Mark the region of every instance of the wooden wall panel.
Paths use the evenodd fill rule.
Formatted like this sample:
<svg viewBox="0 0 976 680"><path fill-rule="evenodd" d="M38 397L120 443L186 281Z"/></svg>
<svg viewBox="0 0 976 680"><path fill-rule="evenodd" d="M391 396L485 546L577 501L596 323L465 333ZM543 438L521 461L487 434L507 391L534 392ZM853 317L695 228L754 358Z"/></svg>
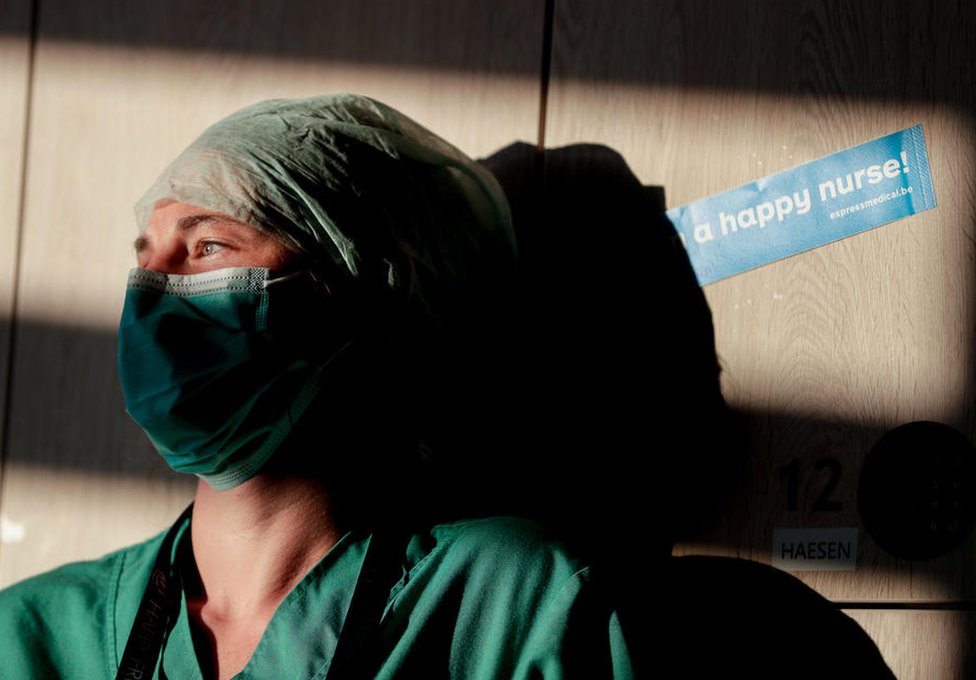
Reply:
<svg viewBox="0 0 976 680"><path fill-rule="evenodd" d="M356 1L288 3L288 11L261 2L169 3L94 0L84 3L44 2L40 12L21 288L20 315L8 473L4 485L3 512L26 527L25 540L0 555L0 585L68 560L94 556L162 529L191 495L191 485L166 471L124 415L114 370L114 336L135 234L130 206L166 164L210 122L256 100L352 90L389 102L476 156L520 138L534 138L538 121L538 79L542 50L543 4L458 2L394 4Z"/></svg>
<svg viewBox="0 0 976 680"><path fill-rule="evenodd" d="M967 680L976 676L976 658L973 653L972 639L976 631L976 616L973 612L951 611L904 611L859 610L847 612L876 642L886 662L899 680Z"/></svg>
<svg viewBox="0 0 976 680"><path fill-rule="evenodd" d="M974 437L974 373L973 206L976 171L973 80L962 74L976 44L973 9L922 0L846 4L817 0L781 4L757 0L605 3L567 0L556 3L546 146L590 142L606 144L621 153L644 183L664 187L668 207L680 205L918 123L924 126L939 205L936 210L707 286L726 398L747 419L749 458L732 507L695 538L678 546L676 551L736 555L768 562L775 527L859 527L855 485L864 456L881 434L900 423L922 419L943 421ZM976 596L976 538L937 561L912 563L887 556L863 533L856 572L808 572L799 576L828 597L847 599L950 599ZM824 456L839 460L841 474L831 499L840 503L839 512L814 512L812 506L827 480L812 468ZM783 468L796 460L802 472L796 510L788 510Z"/></svg>
<svg viewBox="0 0 976 680"><path fill-rule="evenodd" d="M4 439L6 390L9 378L8 358L11 339L19 226L24 158L23 151L29 82L31 0L3 2L0 6L0 447ZM0 512L0 555L8 544L16 542L20 535L19 528ZM0 449L0 485L2 485L6 452Z"/></svg>

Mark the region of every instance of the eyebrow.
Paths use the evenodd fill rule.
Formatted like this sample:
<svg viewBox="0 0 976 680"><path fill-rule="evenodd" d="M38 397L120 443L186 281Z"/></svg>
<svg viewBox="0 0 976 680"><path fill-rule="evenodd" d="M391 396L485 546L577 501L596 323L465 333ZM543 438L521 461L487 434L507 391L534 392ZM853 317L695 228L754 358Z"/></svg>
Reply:
<svg viewBox="0 0 976 680"><path fill-rule="evenodd" d="M204 213L202 214L192 214L181 217L177 222L176 227L177 231L181 232L185 232L205 223L215 221L228 221L228 217L218 213ZM140 254L147 250L150 245L149 241L143 234L135 239L133 244L136 254Z"/></svg>

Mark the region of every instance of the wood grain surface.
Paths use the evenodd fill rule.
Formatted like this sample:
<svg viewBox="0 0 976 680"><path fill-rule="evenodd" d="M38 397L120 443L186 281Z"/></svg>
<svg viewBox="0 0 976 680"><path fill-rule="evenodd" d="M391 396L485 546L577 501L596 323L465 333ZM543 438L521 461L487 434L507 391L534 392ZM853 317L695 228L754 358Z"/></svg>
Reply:
<svg viewBox="0 0 976 680"><path fill-rule="evenodd" d="M94 0L84 3L51 2L40 6L20 295L7 471L0 510L22 529L24 539L0 552L0 586L69 560L91 557L155 533L171 522L193 491L190 482L169 473L124 414L114 369L115 333L135 231L130 207L158 172L209 124L240 107L262 99L354 91L384 100L476 156L521 138L533 139L538 125L538 76L542 51L543 5L506 2L406 3L400 6L357 1L289 3L287 9L258 2L165 3Z"/></svg>
<svg viewBox="0 0 976 680"><path fill-rule="evenodd" d="M976 615L972 612L948 611L895 611L861 610L845 612L852 618L875 640L886 662L899 680L968 680L976 675L976 659L973 654L972 640L976 629Z"/></svg>
<svg viewBox="0 0 976 680"><path fill-rule="evenodd" d="M909 421L927 419L949 423L973 438L974 220L974 82L958 64L970 62L976 40L972 8L911 0L857 3L856 7L812 0L781 4L756 0L602 4L585 0L556 3L546 146L593 141L618 150L645 184L662 186L671 208L919 123L924 126L939 208L707 286L726 398L745 418L749 453L730 508L697 537L677 546L677 553L707 552L770 561L772 530L785 527L861 527L856 505L857 478L865 455L885 430ZM899 561L880 550L863 531L856 572L805 572L798 576L830 598L955 600L976 595L973 537L944 557L928 562ZM831 472L815 468L827 456L839 462L839 478L830 498L838 509L826 512L812 509ZM801 471L796 509L789 509L783 470L795 461Z"/></svg>

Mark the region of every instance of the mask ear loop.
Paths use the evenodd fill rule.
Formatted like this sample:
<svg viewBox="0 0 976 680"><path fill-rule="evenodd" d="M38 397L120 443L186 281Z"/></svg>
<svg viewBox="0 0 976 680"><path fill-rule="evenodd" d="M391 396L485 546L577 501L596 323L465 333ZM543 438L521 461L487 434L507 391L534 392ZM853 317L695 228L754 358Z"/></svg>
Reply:
<svg viewBox="0 0 976 680"><path fill-rule="evenodd" d="M262 282L262 288L266 289L271 286L289 281L294 280L306 274L306 270L299 270L293 272L272 278L268 278Z"/></svg>

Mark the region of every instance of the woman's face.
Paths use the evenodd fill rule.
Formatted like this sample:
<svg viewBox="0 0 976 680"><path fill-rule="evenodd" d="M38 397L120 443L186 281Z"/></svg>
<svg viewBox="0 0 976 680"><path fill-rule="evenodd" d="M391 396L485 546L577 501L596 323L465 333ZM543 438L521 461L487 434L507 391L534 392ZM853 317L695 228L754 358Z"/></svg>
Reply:
<svg viewBox="0 0 976 680"><path fill-rule="evenodd" d="M145 232L134 242L139 267L167 274L194 274L229 267L261 267L276 271L287 270L299 255L268 234L221 213L178 202L162 201L156 206Z"/></svg>

